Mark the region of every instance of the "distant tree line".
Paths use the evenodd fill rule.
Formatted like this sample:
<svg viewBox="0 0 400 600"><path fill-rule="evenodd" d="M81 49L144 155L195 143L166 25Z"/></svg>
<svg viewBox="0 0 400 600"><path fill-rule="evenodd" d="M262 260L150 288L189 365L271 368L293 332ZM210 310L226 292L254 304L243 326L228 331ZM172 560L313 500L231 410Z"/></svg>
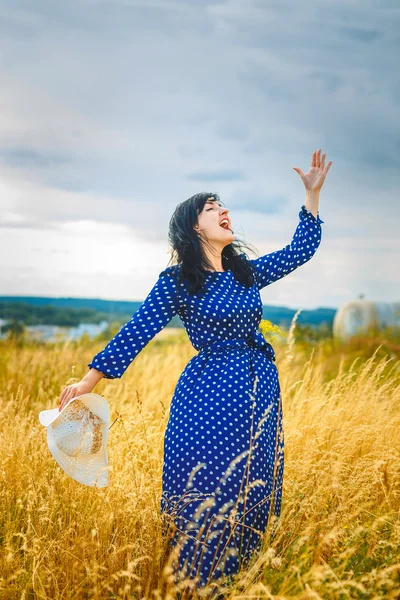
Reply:
<svg viewBox="0 0 400 600"><path fill-rule="evenodd" d="M90 323L97 324L103 321L113 322L117 321L122 325L130 319L136 310L140 307L141 303L135 303L134 309L130 312L122 313L118 311L101 311L91 308L73 308L64 306L60 307L51 304L39 305L22 302L8 302L4 300L0 302L0 318L9 322L0 327L0 332L3 333L11 328L16 332L19 328L18 324L27 326L42 325L53 325L63 327L75 327L82 323ZM175 327L183 327L179 317L175 315L168 326Z"/></svg>
<svg viewBox="0 0 400 600"><path fill-rule="evenodd" d="M97 324L104 320L109 320L109 314L88 308L82 308L78 309L65 307L61 308L52 305L38 306L26 303L6 302L2 301L0 304L0 317L8 321L12 321L21 322L28 326L39 325L52 325L70 327L78 326L80 323L85 322Z"/></svg>

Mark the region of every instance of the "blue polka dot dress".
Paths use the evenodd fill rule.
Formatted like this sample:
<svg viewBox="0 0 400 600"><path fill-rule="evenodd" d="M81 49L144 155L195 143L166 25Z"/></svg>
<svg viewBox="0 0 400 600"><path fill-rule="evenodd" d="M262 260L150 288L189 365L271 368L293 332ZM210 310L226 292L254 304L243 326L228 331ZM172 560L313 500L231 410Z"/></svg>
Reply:
<svg viewBox="0 0 400 600"><path fill-rule="evenodd" d="M321 218L310 213L303 204L299 213L299 221L291 243L283 248L250 261L256 279L250 289L236 279L231 271L206 273L206 295L189 294L185 286L176 282L179 265L170 266L163 271L141 306L102 351L87 365L103 372L106 378L120 378L139 352L177 313L185 326L189 339L198 352L186 365L178 380L173 395L164 440L164 457L160 509L167 525L170 547L175 553L175 572L181 577L194 578L199 587L224 575L234 575L248 560L260 544L270 515L280 516L284 462L284 438L282 422L282 401L274 350L257 328L263 315L260 290L287 275L313 257L321 241Z"/></svg>

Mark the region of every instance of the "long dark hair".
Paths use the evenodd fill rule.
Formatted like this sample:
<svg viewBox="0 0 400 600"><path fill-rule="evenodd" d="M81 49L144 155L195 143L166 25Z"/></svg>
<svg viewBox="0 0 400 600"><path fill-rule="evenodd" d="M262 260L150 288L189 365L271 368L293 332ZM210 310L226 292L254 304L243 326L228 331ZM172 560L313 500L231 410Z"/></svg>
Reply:
<svg viewBox="0 0 400 600"><path fill-rule="evenodd" d="M203 289L206 275L213 268L207 259L202 246L205 242L201 241L193 228L197 224L199 215L202 211L207 200L221 202L218 194L202 192L194 195L179 204L176 208L170 220L168 237L172 250L170 262L181 266L179 276L179 282L184 281L188 282L188 289L190 293L196 293ZM253 247L245 242L237 239L223 248L222 255L222 265L225 271L231 270L236 278L248 287L253 286L255 279L254 271L243 250L247 249L254 253Z"/></svg>

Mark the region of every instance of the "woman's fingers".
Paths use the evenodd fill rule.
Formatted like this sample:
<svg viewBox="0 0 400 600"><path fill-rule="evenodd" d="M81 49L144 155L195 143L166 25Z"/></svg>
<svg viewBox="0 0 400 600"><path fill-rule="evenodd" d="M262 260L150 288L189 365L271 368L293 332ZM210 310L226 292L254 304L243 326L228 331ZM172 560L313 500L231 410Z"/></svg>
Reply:
<svg viewBox="0 0 400 600"><path fill-rule="evenodd" d="M70 389L64 401L64 406L74 397L75 393L75 392L74 388L70 388Z"/></svg>
<svg viewBox="0 0 400 600"><path fill-rule="evenodd" d="M301 169L297 167L293 167L293 168L303 179L304 174L302 170Z"/></svg>
<svg viewBox="0 0 400 600"><path fill-rule="evenodd" d="M299 167L292 167L300 176L305 186L306 190L310 190L319 191L323 184L327 174L334 161L329 161L328 165L325 167L326 152L323 154L321 159L321 148L312 153L311 166L309 173L304 173Z"/></svg>
<svg viewBox="0 0 400 600"><path fill-rule="evenodd" d="M61 411L63 407L67 404L74 394L74 388L67 386L64 390L61 396L60 402L59 411Z"/></svg>
<svg viewBox="0 0 400 600"><path fill-rule="evenodd" d="M322 154L322 161L321 158L321 153L322 149L321 148L313 152L311 160L311 165L309 166L313 167L324 168L326 154Z"/></svg>
<svg viewBox="0 0 400 600"><path fill-rule="evenodd" d="M60 402L58 411L61 411L69 401L75 397L83 394L84 393L88 393L92 391L93 387L86 382L80 382L69 385L65 387L60 396Z"/></svg>
<svg viewBox="0 0 400 600"><path fill-rule="evenodd" d="M66 387L61 394L60 398L60 402L59 409L60 411L63 405L65 396L66 396L67 390L68 388Z"/></svg>

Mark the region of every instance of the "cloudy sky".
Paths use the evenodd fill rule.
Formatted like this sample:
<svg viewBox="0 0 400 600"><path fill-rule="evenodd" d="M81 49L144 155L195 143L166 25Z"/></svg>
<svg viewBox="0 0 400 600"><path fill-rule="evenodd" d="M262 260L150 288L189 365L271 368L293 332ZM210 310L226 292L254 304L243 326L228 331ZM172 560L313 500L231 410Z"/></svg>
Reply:
<svg viewBox="0 0 400 600"><path fill-rule="evenodd" d="M70 0L64 3L44 0L2 0L0 16L0 295L68 296L142 301L169 260L168 221L176 205L198 191L217 192L230 211L234 232L257 248L260 256L290 243L305 196L304 185L292 166L308 171L313 150L321 149L333 163L321 192L319 211L324 222L321 246L311 261L261 292L264 303L306 308L337 307L361 293L373 301L400 301L399 251L400 247L400 79L398 65L400 38L400 7L397 0L134 0Z"/></svg>

